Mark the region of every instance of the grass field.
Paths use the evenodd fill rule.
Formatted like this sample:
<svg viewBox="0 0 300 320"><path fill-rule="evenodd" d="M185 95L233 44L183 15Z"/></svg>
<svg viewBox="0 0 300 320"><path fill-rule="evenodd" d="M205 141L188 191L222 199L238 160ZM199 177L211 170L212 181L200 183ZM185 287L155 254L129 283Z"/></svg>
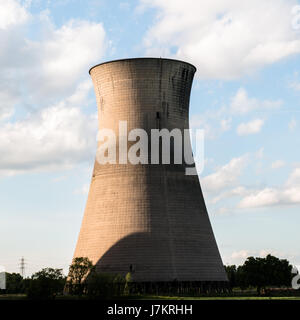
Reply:
<svg viewBox="0 0 300 320"><path fill-rule="evenodd" d="M26 295L24 294L2 294L4 295L0 295L0 301L3 300L22 300L26 299Z"/></svg>

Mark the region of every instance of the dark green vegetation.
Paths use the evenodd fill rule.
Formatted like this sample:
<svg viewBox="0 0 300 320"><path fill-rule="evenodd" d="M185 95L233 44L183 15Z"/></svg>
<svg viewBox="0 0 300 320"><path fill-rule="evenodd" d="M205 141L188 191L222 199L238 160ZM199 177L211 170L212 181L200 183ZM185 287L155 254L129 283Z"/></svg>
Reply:
<svg viewBox="0 0 300 320"><path fill-rule="evenodd" d="M62 273L61 269L46 268L32 275L31 279L26 281L28 282L26 291L28 298L33 299L41 299L39 298L48 299L54 299L56 295L62 295L65 283L65 278Z"/></svg>
<svg viewBox="0 0 300 320"><path fill-rule="evenodd" d="M102 273L97 273L91 262L86 258L75 258L70 268L68 277L63 276L62 269L45 268L34 274L29 278L23 279L20 274L6 274L6 290L0 290L0 299L32 299L36 300L63 299L109 299L115 297L126 296L130 276L124 278L119 275L115 275Z"/></svg>
<svg viewBox="0 0 300 320"><path fill-rule="evenodd" d="M250 287L256 287L259 295L267 290L268 287L290 287L293 276L291 272L292 271L292 267L287 260L281 260L271 255L268 255L264 258L260 258L248 257L242 266L238 266L233 265L229 266L225 266L226 271L228 276L231 288L239 287L244 290Z"/></svg>
<svg viewBox="0 0 300 320"><path fill-rule="evenodd" d="M62 295L66 279L66 278L62 273L61 269L46 268L32 275L32 277L30 278L23 279L20 274L12 273L13 274L6 273L6 290L0 290L0 294L3 294L0 298L9 298L13 296L16 299L22 299L27 296L30 299L54 299L58 295Z"/></svg>
<svg viewBox="0 0 300 320"><path fill-rule="evenodd" d="M92 263L88 258L79 257L74 259L71 266L70 266L68 278L66 282L65 289L65 293L72 297L76 297L94 299L107 299L116 298L122 296L126 294L126 289L128 286L128 276L125 278L118 274L98 273Z"/></svg>
<svg viewBox="0 0 300 320"><path fill-rule="evenodd" d="M228 276L230 284L230 290L224 294L224 292L217 294L215 292L199 294L192 296L188 294L158 295L148 295L137 292L136 287L133 289L130 272L125 278L120 275L102 273L98 273L92 263L86 258L75 258L70 268L68 277L63 276L61 269L57 269L47 268L33 274L31 278L24 279L17 273L7 274L7 289L0 291L0 300L7 299L108 299L116 298L129 299L142 299L179 300L193 299L197 300L226 299L240 300L257 299L300 299L300 290L294 290L290 288L293 275L291 272L292 267L287 260L282 260L270 255L265 258L259 258L249 257L242 266L225 266Z"/></svg>

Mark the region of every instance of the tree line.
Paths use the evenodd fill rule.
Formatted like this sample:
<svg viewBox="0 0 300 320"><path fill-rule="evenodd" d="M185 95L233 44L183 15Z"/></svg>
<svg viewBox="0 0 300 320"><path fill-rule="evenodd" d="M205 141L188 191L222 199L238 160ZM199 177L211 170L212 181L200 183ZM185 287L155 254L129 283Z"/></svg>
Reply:
<svg viewBox="0 0 300 320"><path fill-rule="evenodd" d="M0 290L0 293L11 294L26 294L29 299L54 299L58 296L67 296L85 298L96 298L107 299L126 295L130 280L130 274L126 275L126 277L116 274L102 273L97 272L91 261L88 258L80 257L74 259L69 269L69 273L67 277L63 274L63 269L44 268L40 271L35 273L29 278L23 279L21 275L17 273L6 273L6 290Z"/></svg>
<svg viewBox="0 0 300 320"><path fill-rule="evenodd" d="M12 294L25 293L29 299L54 299L58 296L64 295L71 298L75 297L91 299L108 299L112 298L123 297L130 294L131 280L131 274L130 272L124 277L118 274L101 273L97 272L96 268L88 258L80 257L74 259L69 269L69 273L67 277L63 275L62 269L45 268L40 271L35 273L29 278L23 279L21 275L16 273L6 273L6 290L2 290L2 293ZM224 266L228 276L230 288L238 287L244 290L250 287L257 288L257 293L260 294L268 287L291 287L292 276L292 265L285 259L280 259L272 255L268 255L264 258L256 257L248 257L242 266L231 265Z"/></svg>
<svg viewBox="0 0 300 320"><path fill-rule="evenodd" d="M227 273L229 282L231 288L238 287L244 290L250 287L257 288L257 293L260 294L268 287L291 287L292 276L292 265L290 265L289 261L285 259L280 259L276 257L269 254L265 258L257 257L248 257L242 266L238 266L234 265L224 266Z"/></svg>

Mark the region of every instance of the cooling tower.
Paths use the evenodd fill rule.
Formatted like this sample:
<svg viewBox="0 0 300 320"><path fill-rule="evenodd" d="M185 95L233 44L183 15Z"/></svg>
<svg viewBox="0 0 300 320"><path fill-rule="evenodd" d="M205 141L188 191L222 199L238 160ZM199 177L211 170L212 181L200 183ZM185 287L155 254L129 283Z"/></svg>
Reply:
<svg viewBox="0 0 300 320"><path fill-rule="evenodd" d="M173 160L170 164L135 164L129 163L101 164L96 160L94 166L88 198L74 257L87 257L95 264L98 271L125 275L130 271L134 282L170 282L175 280L181 282L228 282L209 219L198 176L186 174L187 163L175 164ZM182 131L189 128L189 104L191 87L196 68L189 63L170 59L148 58L138 58L112 61L95 66L90 71L96 95L98 109L99 129L111 129L116 133L117 149L119 151L119 121L126 121L128 133L131 129L142 128L150 135L151 129L178 129ZM128 141L128 148L134 143Z"/></svg>

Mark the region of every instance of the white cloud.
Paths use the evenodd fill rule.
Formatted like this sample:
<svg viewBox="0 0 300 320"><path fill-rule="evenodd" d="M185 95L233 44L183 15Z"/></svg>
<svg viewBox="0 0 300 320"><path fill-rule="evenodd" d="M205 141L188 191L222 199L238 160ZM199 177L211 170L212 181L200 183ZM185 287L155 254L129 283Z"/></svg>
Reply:
<svg viewBox="0 0 300 320"><path fill-rule="evenodd" d="M81 161L85 161L93 157L96 147L96 140L97 124L96 115L85 115L79 107L72 106L67 99L55 105L44 109L36 113L31 114L25 119L14 122L10 122L3 124L0 128L0 170L1 174L13 174L22 173L28 171L45 170L69 167Z"/></svg>
<svg viewBox="0 0 300 320"><path fill-rule="evenodd" d="M0 7L0 66L1 70L0 79L0 173L6 175L38 170L49 170L55 168L68 167L94 156L96 144L95 139L96 135L97 121L95 115L87 115L81 108L89 104L88 94L92 88L92 82L88 76L88 70L94 63L99 63L104 54L106 46L105 31L101 23L97 23L81 20L74 20L66 21L61 27L56 27L50 17L49 11L33 14L29 14L30 1L19 2L12 0L1 0ZM25 117L17 108L25 109ZM16 109L17 118L11 118ZM34 35L33 39L28 35Z"/></svg>
<svg viewBox="0 0 300 320"><path fill-rule="evenodd" d="M228 119L222 119L220 122L221 127L222 131L226 131L230 130L231 126L232 119L230 118Z"/></svg>
<svg viewBox="0 0 300 320"><path fill-rule="evenodd" d="M299 261L299 254L296 252L285 252L277 250L271 249L240 249L242 250L235 251L230 254L226 259L226 264L231 264L242 265L248 257L252 256L253 257L259 257L263 258L270 254L281 259L288 259L292 264L294 260L295 261Z"/></svg>
<svg viewBox="0 0 300 320"><path fill-rule="evenodd" d="M266 207L278 205L289 205L300 204L300 168L295 168L284 185L280 187L269 187L259 190L251 191L238 203L238 208L249 208Z"/></svg>
<svg viewBox="0 0 300 320"><path fill-rule="evenodd" d="M246 259L249 255L249 251L245 250L239 250L241 251L233 252L231 255L231 256L233 259L240 258Z"/></svg>
<svg viewBox="0 0 300 320"><path fill-rule="evenodd" d="M29 14L24 7L21 6L18 1L12 0L1 0L0 5L0 29L4 30L10 27L17 25L22 24L28 20L29 16Z"/></svg>
<svg viewBox="0 0 300 320"><path fill-rule="evenodd" d="M277 161L272 162L271 167L273 169L277 169L283 167L285 164L285 162L281 160L277 160Z"/></svg>
<svg viewBox="0 0 300 320"><path fill-rule="evenodd" d="M237 181L238 177L241 175L242 171L246 164L248 159L248 155L244 155L238 158L233 158L230 162L216 170L217 171L205 177L201 180L204 191L209 192L216 192L227 187L233 186Z"/></svg>
<svg viewBox="0 0 300 320"><path fill-rule="evenodd" d="M190 120L190 129L203 129L205 133L205 139L214 139L224 132L229 130L231 127L232 118L228 118L228 112L226 107L222 106L221 108L217 109L210 109L202 113L196 114L191 115Z"/></svg>
<svg viewBox="0 0 300 320"><path fill-rule="evenodd" d="M37 95L39 99L44 99L45 96L64 94L74 87L83 76L87 75L89 67L98 62L103 55L105 47L105 33L102 25L85 21L79 21L73 20L68 22L59 29L51 28L45 35L43 40L39 41L28 41L26 49L33 58L26 71L31 91L35 88L39 89Z"/></svg>
<svg viewBox="0 0 300 320"><path fill-rule="evenodd" d="M223 258L224 260L225 265L242 265L249 256L251 256L251 251L244 249L240 249L242 250L233 251L231 254L227 255Z"/></svg>
<svg viewBox="0 0 300 320"><path fill-rule="evenodd" d="M248 187L242 184L240 180L246 166L251 160L260 159L263 157L263 148L260 148L257 152L249 153L233 159L230 162L219 168L213 173L201 179L201 182L204 192L207 192L207 203L214 206L220 203L222 207L210 209L217 214L236 213L239 209L263 207L266 207L278 205L291 205L300 203L300 167L296 167L291 173L286 181L282 186L276 187L268 187L260 188L253 186ZM279 160L273 162L270 166L274 169L279 168L285 165L284 161ZM235 202L234 207L227 201L229 200ZM228 202L225 206L223 200Z"/></svg>
<svg viewBox="0 0 300 320"><path fill-rule="evenodd" d="M40 44L42 52L42 68L44 69L46 80L52 79L52 85L56 88L64 84L65 83L74 84L74 79L78 78L83 73L87 73L89 64L96 62L102 56L104 47L103 43L105 34L104 30L101 24L92 23L85 21L70 21L60 29L54 30L50 40L48 39Z"/></svg>
<svg viewBox="0 0 300 320"><path fill-rule="evenodd" d="M299 261L299 254L298 252L288 251L283 251L275 249L262 249L260 250L255 252L254 256L265 257L270 254L279 258L280 259L286 259L291 263L293 263L293 261Z"/></svg>
<svg viewBox="0 0 300 320"><path fill-rule="evenodd" d="M299 168L295 168L291 174L290 175L286 183L287 186L290 187L297 186L299 185L300 187L300 166Z"/></svg>
<svg viewBox="0 0 300 320"><path fill-rule="evenodd" d="M297 124L296 120L293 118L292 118L289 123L288 126L291 131L292 131L296 128Z"/></svg>
<svg viewBox="0 0 300 320"><path fill-rule="evenodd" d="M247 196L243 199L241 201L238 206L239 208L243 208L260 207L265 206L274 205L279 203L278 194L278 190L277 190L270 188L265 188Z"/></svg>
<svg viewBox="0 0 300 320"><path fill-rule="evenodd" d="M242 113L247 113L252 110L257 109L258 105L257 99L253 98L249 98L247 92L244 88L240 88L232 99L231 104L231 110L233 113L244 114Z"/></svg>
<svg viewBox="0 0 300 320"><path fill-rule="evenodd" d="M18 96L16 92L12 86L8 84L0 83L0 121L4 120L11 117L12 116L14 112L14 108L17 102L19 101Z"/></svg>
<svg viewBox="0 0 300 320"><path fill-rule="evenodd" d="M200 129L204 130L205 138L207 138L211 139L215 138L215 131L214 133L210 122L210 117L205 114L195 114L190 117L190 122L189 120L190 127L192 130L196 129Z"/></svg>
<svg viewBox="0 0 300 320"><path fill-rule="evenodd" d="M80 106L85 105L83 104L87 102L88 92L93 88L91 79L87 79L79 84L75 92L71 96L66 99L66 101L74 106Z"/></svg>
<svg viewBox="0 0 300 320"><path fill-rule="evenodd" d="M251 98L249 97L247 92L244 88L240 88L232 99L230 109L232 113L237 114L245 114L252 111L259 111L276 109L280 108L283 103L281 100L263 100L261 101L255 98Z"/></svg>
<svg viewBox="0 0 300 320"><path fill-rule="evenodd" d="M213 0L209 1L201 0L188 0L184 1L178 0L139 0L144 10L149 7L157 9L157 16L153 25L145 36L144 41L148 54L165 55L187 60L195 64L198 69L197 76L202 77L232 79L252 72L266 65L271 64L284 58L300 52L300 40L297 33L291 29L291 8L297 4L297 0L254 0L250 2L234 0Z"/></svg>
<svg viewBox="0 0 300 320"><path fill-rule="evenodd" d="M300 91L300 82L296 81L292 81L291 83L290 81L289 87L296 91Z"/></svg>
<svg viewBox="0 0 300 320"><path fill-rule="evenodd" d="M255 134L260 132L262 127L264 123L264 120L260 119L256 119L254 120L246 123L242 123L237 127L237 131L238 135L242 136L243 135Z"/></svg>
<svg viewBox="0 0 300 320"><path fill-rule="evenodd" d="M239 186L230 190L223 192L219 194L210 201L210 203L214 204L224 199L227 199L236 196L242 196L246 195L249 191L244 187L243 186ZM220 212L223 213L225 212Z"/></svg>
<svg viewBox="0 0 300 320"><path fill-rule="evenodd" d="M15 101L9 101L11 96L23 106L38 108L43 107L63 99L72 92L77 85L88 76L88 70L94 64L98 63L103 56L106 48L105 31L101 23L97 23L81 20L70 20L58 28L53 24L48 11L32 15L30 20L17 18L19 24L15 24L4 30L0 30L0 65L1 69L0 80L0 94L5 96L4 102L0 101L0 115L8 117L12 112ZM19 10L25 11L24 15L29 16L26 8L17 4L18 9L10 5L7 9L13 17ZM28 36L32 28L35 28L34 39ZM17 2L12 1L4 2L10 3Z"/></svg>
<svg viewBox="0 0 300 320"><path fill-rule="evenodd" d="M256 98L250 98L244 88L240 88L233 97L232 97L228 106L223 103L219 109L214 108L210 108L204 112L191 115L190 120L190 125L191 129L198 128L204 129L206 139L215 139L225 132L231 129L234 118L241 115L245 115L250 112L257 111L268 111L277 109L281 107L283 103L281 100L267 100L269 99L260 100ZM239 135L258 133L264 123L264 120L258 119L246 123L242 123L238 128Z"/></svg>

